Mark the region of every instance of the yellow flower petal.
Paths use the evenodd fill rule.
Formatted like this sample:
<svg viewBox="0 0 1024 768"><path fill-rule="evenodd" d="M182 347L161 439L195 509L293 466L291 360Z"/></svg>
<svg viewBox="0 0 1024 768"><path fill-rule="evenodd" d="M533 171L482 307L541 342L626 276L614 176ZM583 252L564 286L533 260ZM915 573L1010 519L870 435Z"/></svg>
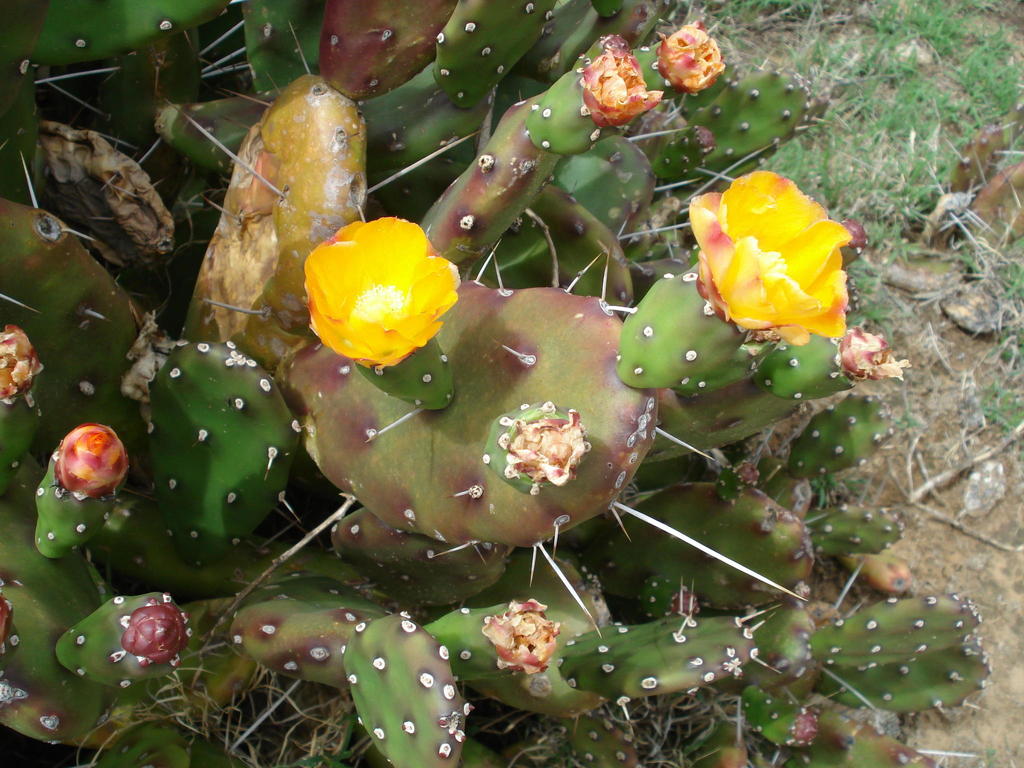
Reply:
<svg viewBox="0 0 1024 768"><path fill-rule="evenodd" d="M812 224L828 217L823 208L801 192L792 181L771 172L758 171L739 178L722 194L721 217L723 230L734 240L749 236L755 237L763 249L782 252L786 243L791 240Z"/></svg>

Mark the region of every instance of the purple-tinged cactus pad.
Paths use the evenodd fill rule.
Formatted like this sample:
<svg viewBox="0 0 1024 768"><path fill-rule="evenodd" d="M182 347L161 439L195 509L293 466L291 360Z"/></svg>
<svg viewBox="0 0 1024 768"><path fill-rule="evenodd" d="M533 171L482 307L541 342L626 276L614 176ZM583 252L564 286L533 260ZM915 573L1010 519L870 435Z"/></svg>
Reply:
<svg viewBox="0 0 1024 768"><path fill-rule="evenodd" d="M329 480L355 494L372 513L391 526L457 544L481 540L526 547L601 513L627 484L650 446L656 415L654 393L625 386L615 373L615 356L622 323L605 312L597 299L571 296L558 289L542 288L502 292L465 282L438 338L448 355L456 386L452 404L440 412L420 413L385 433L383 429L409 412L411 407L380 392L355 372L355 364L323 347L311 347L299 353L285 372L287 398L306 425L308 449ZM523 405L557 399L580 412L592 448L581 463L575 479L564 487L546 486L535 496L519 491L494 474L484 461L486 440L493 418Z"/></svg>

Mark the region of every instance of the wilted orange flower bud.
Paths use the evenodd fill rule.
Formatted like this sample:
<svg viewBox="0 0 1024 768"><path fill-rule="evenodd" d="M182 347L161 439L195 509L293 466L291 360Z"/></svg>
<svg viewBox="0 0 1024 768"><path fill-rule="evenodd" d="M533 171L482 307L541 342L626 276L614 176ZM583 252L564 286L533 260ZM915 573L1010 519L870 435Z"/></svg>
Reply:
<svg viewBox="0 0 1024 768"><path fill-rule="evenodd" d="M678 91L693 94L710 87L725 69L720 50L714 39L709 36L703 23L699 22L684 26L669 37L662 36L662 41L658 49L658 69L665 79Z"/></svg>
<svg viewBox="0 0 1024 768"><path fill-rule="evenodd" d="M828 219L825 209L802 193L793 182L771 172L759 171L737 178L724 193L710 193L695 198L690 205L690 223L699 247L699 289L721 317L749 330L772 329L794 346L808 343L811 333L835 339L846 333L845 316L848 300L841 250L853 237L844 225Z"/></svg>
<svg viewBox="0 0 1024 768"><path fill-rule="evenodd" d="M524 602L512 601L504 613L484 618L482 632L493 644L498 655L497 668L534 674L546 670L550 659L556 648L556 639L560 631L560 624L546 618L544 614L547 606L529 598Z"/></svg>
<svg viewBox="0 0 1024 768"><path fill-rule="evenodd" d="M507 451L505 473L507 478L514 479L523 473L535 483L548 482L558 486L565 485L573 478L583 456L590 448L579 412L570 409L566 418L555 416L556 408L553 403L545 403L539 410L551 412L551 418L527 419L515 419L508 432L499 439L499 446Z"/></svg>
<svg viewBox="0 0 1024 768"><path fill-rule="evenodd" d="M107 426L87 422L75 428L65 436L56 452L54 471L57 482L65 490L93 498L97 498L114 493L124 480L128 469L128 457L124 447L114 430Z"/></svg>
<svg viewBox="0 0 1024 768"><path fill-rule="evenodd" d="M878 380L891 377L903 380L903 369L910 367L909 361L895 359L884 337L866 332L858 326L850 329L840 342L840 358L843 369L847 376L856 380Z"/></svg>
<svg viewBox="0 0 1024 768"><path fill-rule="evenodd" d="M313 330L325 345L365 366L393 366L430 341L441 328L440 316L456 303L459 275L455 265L436 254L419 225L397 218L389 217L367 222L355 222L344 227L332 238L313 250L305 263L305 282Z"/></svg>
<svg viewBox="0 0 1024 768"><path fill-rule="evenodd" d="M37 354L27 336L21 328L15 325L6 325L0 336L0 400L7 400L30 389L35 376L42 370Z"/></svg>
<svg viewBox="0 0 1024 768"><path fill-rule="evenodd" d="M639 62L632 54L626 41L621 36L609 35L600 40L604 52L592 61L583 71L583 99L593 121L599 127L623 125L657 105L662 97L663 91L647 91Z"/></svg>

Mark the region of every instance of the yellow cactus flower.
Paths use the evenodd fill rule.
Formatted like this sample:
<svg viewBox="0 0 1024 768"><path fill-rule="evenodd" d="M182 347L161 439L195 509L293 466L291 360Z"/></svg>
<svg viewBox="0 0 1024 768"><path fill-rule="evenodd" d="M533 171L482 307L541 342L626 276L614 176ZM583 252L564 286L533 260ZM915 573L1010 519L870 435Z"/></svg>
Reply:
<svg viewBox="0 0 1024 768"><path fill-rule="evenodd" d="M711 193L697 197L690 203L690 222L699 247L699 275L701 292L720 316L744 328L755 330L773 329L794 346L808 343L810 333L833 338L844 336L848 298L840 248L851 241L851 234L842 224L828 219L825 209L802 193L792 181L770 172L758 171L736 179L724 193Z"/></svg>
<svg viewBox="0 0 1024 768"><path fill-rule="evenodd" d="M441 328L440 318L458 299L459 275L454 264L437 255L419 225L390 216L369 222L355 222L344 227L332 238L313 250L305 263L305 279L312 329L325 345L367 367L395 365L429 342Z"/></svg>

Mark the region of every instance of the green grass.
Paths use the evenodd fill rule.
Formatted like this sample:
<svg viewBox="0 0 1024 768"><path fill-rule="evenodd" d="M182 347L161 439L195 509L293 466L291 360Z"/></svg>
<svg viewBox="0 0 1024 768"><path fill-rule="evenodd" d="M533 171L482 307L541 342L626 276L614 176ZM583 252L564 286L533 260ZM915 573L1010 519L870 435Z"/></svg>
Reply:
<svg viewBox="0 0 1024 768"><path fill-rule="evenodd" d="M835 100L823 124L802 140L788 143L771 161L772 169L796 179L838 215L862 219L875 243L896 239L929 213L957 157L956 148L983 125L1000 120L1020 98L1020 69L1014 64L1016 52L1007 32L987 11L994 3L935 0L877 0L869 17L856 15L857 4L783 3L764 0L735 0L723 7L722 30L751 19L749 12L788 8L792 13L776 14L769 26L770 50L784 53L774 64L808 75L820 87L833 86ZM738 52L756 63L758 54L748 44L758 36L744 33ZM918 63L917 56L930 57L931 63Z"/></svg>

